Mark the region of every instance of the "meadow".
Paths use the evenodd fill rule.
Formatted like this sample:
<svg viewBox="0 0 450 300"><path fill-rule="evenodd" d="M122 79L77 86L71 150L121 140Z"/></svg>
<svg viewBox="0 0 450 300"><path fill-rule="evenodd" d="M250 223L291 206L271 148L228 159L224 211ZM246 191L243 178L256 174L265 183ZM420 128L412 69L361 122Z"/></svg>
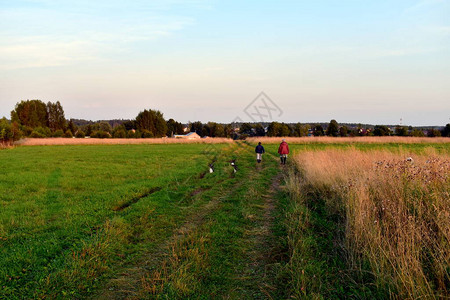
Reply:
<svg viewBox="0 0 450 300"><path fill-rule="evenodd" d="M290 195L288 205L289 241L292 256L289 265L292 293L297 297L328 298L332 297L353 298L441 299L450 296L450 161L449 148L417 144L409 147L372 147L358 145L345 148L333 147L299 152L294 158L294 166L287 179L287 189Z"/></svg>
<svg viewBox="0 0 450 300"><path fill-rule="evenodd" d="M176 144L21 146L0 151L0 299L36 298L153 299L217 298L238 299L332 298L352 297L357 298L439 298L449 295L448 215L449 211L449 144L420 142L292 143L289 164L283 168L279 166L276 141L265 144L267 152L261 165L254 162L254 140L241 142ZM229 161L236 159L238 172L234 173ZM409 156L414 157L414 165L405 164L404 159ZM214 161L215 173L209 173L207 165Z"/></svg>

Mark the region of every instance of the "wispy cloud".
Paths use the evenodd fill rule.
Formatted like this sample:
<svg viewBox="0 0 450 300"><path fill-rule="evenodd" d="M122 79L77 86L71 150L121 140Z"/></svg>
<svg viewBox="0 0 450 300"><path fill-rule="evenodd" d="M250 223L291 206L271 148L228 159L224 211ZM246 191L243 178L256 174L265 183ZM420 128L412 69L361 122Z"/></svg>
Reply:
<svg viewBox="0 0 450 300"><path fill-rule="evenodd" d="M195 19L187 14L182 14L171 10L179 7L183 1L182 6L191 5L195 8L207 5L209 1L193 0L189 1L167 0L145 1L135 1L124 6L123 1L112 0L108 1L94 1L80 0L76 1L32 0L36 7L23 6L0 6L0 69L8 69L33 67L58 66L96 60L102 60L114 57L123 52L132 51L136 43L150 41L169 36L195 23Z"/></svg>

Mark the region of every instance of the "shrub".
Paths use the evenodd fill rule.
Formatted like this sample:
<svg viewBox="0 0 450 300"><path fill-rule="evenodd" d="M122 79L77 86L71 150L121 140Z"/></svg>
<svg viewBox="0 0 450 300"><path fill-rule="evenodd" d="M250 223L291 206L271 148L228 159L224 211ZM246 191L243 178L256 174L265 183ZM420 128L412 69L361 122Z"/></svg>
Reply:
<svg viewBox="0 0 450 300"><path fill-rule="evenodd" d="M45 138L46 136L39 132L35 130L29 135L32 138Z"/></svg>
<svg viewBox="0 0 450 300"><path fill-rule="evenodd" d="M11 125L6 119L7 118L4 118L0 120L0 144L3 145L7 145L11 144L14 138L14 133L13 129Z"/></svg>
<svg viewBox="0 0 450 300"><path fill-rule="evenodd" d="M69 138L73 138L73 134L72 134L71 130L68 129L64 134L64 137Z"/></svg>
<svg viewBox="0 0 450 300"><path fill-rule="evenodd" d="M51 131L48 127L37 127L35 128L34 128L33 132L36 132L43 137L50 137L52 136Z"/></svg>
<svg viewBox="0 0 450 300"><path fill-rule="evenodd" d="M148 130L145 130L145 128L142 132L142 137L145 138L152 138L154 137L153 133Z"/></svg>
<svg viewBox="0 0 450 300"><path fill-rule="evenodd" d="M77 139L78 138L85 138L85 134L82 130L78 130L75 135Z"/></svg>
<svg viewBox="0 0 450 300"><path fill-rule="evenodd" d="M63 137L64 135L64 134L63 130L59 129L60 130L56 130L53 134L53 137Z"/></svg>
<svg viewBox="0 0 450 300"><path fill-rule="evenodd" d="M31 136L32 132L33 132L33 128L32 128L28 126L22 126L21 129L24 135L27 136Z"/></svg>
<svg viewBox="0 0 450 300"><path fill-rule="evenodd" d="M111 137L110 133L104 131L98 130L100 131L94 131L91 135L92 138L109 138Z"/></svg>
<svg viewBox="0 0 450 300"><path fill-rule="evenodd" d="M115 131L113 135L114 138L126 138L127 136L127 134L125 130L124 129L120 129L116 131Z"/></svg>
<svg viewBox="0 0 450 300"><path fill-rule="evenodd" d="M137 138L136 131L130 130L127 132L127 138Z"/></svg>

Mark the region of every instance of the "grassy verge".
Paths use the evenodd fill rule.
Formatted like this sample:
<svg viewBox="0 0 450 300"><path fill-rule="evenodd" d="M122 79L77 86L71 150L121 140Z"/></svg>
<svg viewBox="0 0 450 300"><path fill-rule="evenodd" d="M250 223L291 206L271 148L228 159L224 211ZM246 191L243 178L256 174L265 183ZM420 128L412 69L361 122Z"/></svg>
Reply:
<svg viewBox="0 0 450 300"><path fill-rule="evenodd" d="M417 151L412 162L404 160L411 151L398 150L394 152L361 150L352 148L302 152L296 158L296 168L291 173L287 181L290 202L287 206L287 221L290 255L290 262L287 269L290 280L290 291L293 297L320 298L432 298L449 297L449 251L448 218L442 217L450 213L449 193L449 164L448 149L441 154L429 150Z"/></svg>

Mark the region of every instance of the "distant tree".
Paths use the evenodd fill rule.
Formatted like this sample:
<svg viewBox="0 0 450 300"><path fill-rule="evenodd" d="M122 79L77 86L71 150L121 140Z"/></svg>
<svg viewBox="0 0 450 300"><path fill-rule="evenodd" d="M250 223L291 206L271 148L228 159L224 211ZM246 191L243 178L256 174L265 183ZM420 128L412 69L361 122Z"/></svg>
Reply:
<svg viewBox="0 0 450 300"><path fill-rule="evenodd" d="M47 127L43 127L39 126L39 127L34 128L30 135L30 137L35 138L40 138L51 137L51 132L49 128Z"/></svg>
<svg viewBox="0 0 450 300"><path fill-rule="evenodd" d="M337 137L339 133L339 126L336 120L332 119L329 124L326 130L326 135L329 136Z"/></svg>
<svg viewBox="0 0 450 300"><path fill-rule="evenodd" d="M127 133L127 138L140 138L141 136L141 134L135 130L128 130Z"/></svg>
<svg viewBox="0 0 450 300"><path fill-rule="evenodd" d="M127 134L124 128L119 128L119 129L114 131L113 136L115 138L126 138L127 136Z"/></svg>
<svg viewBox="0 0 450 300"><path fill-rule="evenodd" d="M210 136L210 128L208 124L204 124L202 130L201 136Z"/></svg>
<svg viewBox="0 0 450 300"><path fill-rule="evenodd" d="M319 124L318 124L314 126L313 131L314 136L323 136L325 135L323 127Z"/></svg>
<svg viewBox="0 0 450 300"><path fill-rule="evenodd" d="M78 130L76 133L75 137L78 138L85 138L85 134L82 130Z"/></svg>
<svg viewBox="0 0 450 300"><path fill-rule="evenodd" d="M53 137L63 137L64 135L64 131L61 129L56 130L53 134Z"/></svg>
<svg viewBox="0 0 450 300"><path fill-rule="evenodd" d="M265 130L263 126L261 125L263 124L258 123L254 125L254 130L255 136L265 136Z"/></svg>
<svg viewBox="0 0 450 300"><path fill-rule="evenodd" d="M151 133L152 137L161 137L166 136L167 130L167 126L166 122L163 117L163 114L157 110L149 110L145 110L139 113L136 119L136 125L138 129L144 133L144 129L145 130Z"/></svg>
<svg viewBox="0 0 450 300"><path fill-rule="evenodd" d="M225 127L221 124L215 123L215 129L214 136L217 137L224 137L226 136L225 131Z"/></svg>
<svg viewBox="0 0 450 300"><path fill-rule="evenodd" d="M225 124L224 131L224 136L228 138L233 138L235 133L235 132L232 125L231 124L227 124L226 126Z"/></svg>
<svg viewBox="0 0 450 300"><path fill-rule="evenodd" d="M279 136L282 137L286 137L291 135L291 129L287 124L283 123L282 123L280 127Z"/></svg>
<svg viewBox="0 0 450 300"><path fill-rule="evenodd" d="M16 122L20 125L27 126L31 128L42 127L47 127L48 123L47 110L46 104L40 100L29 100L25 101L22 101L16 104L15 109L11 113L12 121Z"/></svg>
<svg viewBox="0 0 450 300"><path fill-rule="evenodd" d="M240 126L239 133L241 134L245 134L249 136L253 135L253 126L249 123L244 123Z"/></svg>
<svg viewBox="0 0 450 300"><path fill-rule="evenodd" d="M105 138L110 138L111 136L112 135L108 132L99 130L97 131L95 131L91 133L91 138L100 138L104 139Z"/></svg>
<svg viewBox="0 0 450 300"><path fill-rule="evenodd" d="M190 128L190 132L195 132L200 135L204 134L203 133L202 130L203 132L203 126L202 122L198 121L191 123Z"/></svg>
<svg viewBox="0 0 450 300"><path fill-rule="evenodd" d="M86 136L91 136L93 130L92 129L92 125L90 124L88 124L86 128L86 133L85 131Z"/></svg>
<svg viewBox="0 0 450 300"><path fill-rule="evenodd" d="M109 132L107 133L112 133L112 129L111 125L107 122L102 121L95 125L99 126L98 127L98 130L100 131ZM70 124L69 122L69 126L70 128Z"/></svg>
<svg viewBox="0 0 450 300"><path fill-rule="evenodd" d="M59 101L55 103L48 102L46 106L47 111L48 123L48 127L53 131L60 130L64 130L66 122L65 116L64 115L64 111Z"/></svg>
<svg viewBox="0 0 450 300"><path fill-rule="evenodd" d="M73 134L71 130L69 129L68 128L64 134L64 137L68 138L72 138L73 136Z"/></svg>
<svg viewBox="0 0 450 300"><path fill-rule="evenodd" d="M416 128L417 129L413 129L410 133L411 136L416 137L425 137L425 135L423 131Z"/></svg>
<svg viewBox="0 0 450 300"><path fill-rule="evenodd" d="M441 134L444 137L450 137L450 123L448 124L446 124L446 125L442 131Z"/></svg>
<svg viewBox="0 0 450 300"><path fill-rule="evenodd" d="M127 137L127 133L124 125L122 124L115 127L112 132L112 137L115 138L125 138Z"/></svg>
<svg viewBox="0 0 450 300"><path fill-rule="evenodd" d="M348 127L344 125L340 127L339 130L339 136L344 137L346 137L348 134L349 129L348 128Z"/></svg>
<svg viewBox="0 0 450 300"><path fill-rule="evenodd" d="M293 130L293 136L299 137L306 136L307 136L308 132L308 126L310 125L303 125L300 123L298 123L294 125Z"/></svg>
<svg viewBox="0 0 450 300"><path fill-rule="evenodd" d="M181 123L177 122L173 119L169 119L167 122L167 130L166 134L167 136L171 136L177 134L182 134L184 133L183 126Z"/></svg>
<svg viewBox="0 0 450 300"><path fill-rule="evenodd" d="M142 138L153 138L155 137L153 133L150 131L145 129L143 130L142 131Z"/></svg>
<svg viewBox="0 0 450 300"><path fill-rule="evenodd" d="M213 122L209 122L203 126L203 134L204 136L217 137L224 137L225 135L225 130L223 125Z"/></svg>
<svg viewBox="0 0 450 300"><path fill-rule="evenodd" d="M267 136L272 137L281 136L281 129L282 125L279 123L274 121L269 124L267 132Z"/></svg>
<svg viewBox="0 0 450 300"><path fill-rule="evenodd" d="M441 132L439 130L435 129L430 129L429 131L428 129L427 136L430 137L439 137L441 136Z"/></svg>
<svg viewBox="0 0 450 300"><path fill-rule="evenodd" d="M135 122L133 121L128 120L128 121L123 122L123 125L127 131L134 129L137 129L136 126Z"/></svg>
<svg viewBox="0 0 450 300"><path fill-rule="evenodd" d="M407 127L403 126L397 126L395 129L395 135L400 136L406 136L408 135L408 131Z"/></svg>
<svg viewBox="0 0 450 300"><path fill-rule="evenodd" d="M14 132L12 126L9 121L5 118L1 118L3 119L0 119L0 146L6 146L11 145L14 140Z"/></svg>
<svg viewBox="0 0 450 300"><path fill-rule="evenodd" d="M390 130L387 126L383 125L376 125L374 128L373 134L376 136L386 136L390 135Z"/></svg>
<svg viewBox="0 0 450 300"><path fill-rule="evenodd" d="M68 124L67 126L67 130L70 130L71 133L73 133L77 131L77 128L74 123L72 119L71 119Z"/></svg>

